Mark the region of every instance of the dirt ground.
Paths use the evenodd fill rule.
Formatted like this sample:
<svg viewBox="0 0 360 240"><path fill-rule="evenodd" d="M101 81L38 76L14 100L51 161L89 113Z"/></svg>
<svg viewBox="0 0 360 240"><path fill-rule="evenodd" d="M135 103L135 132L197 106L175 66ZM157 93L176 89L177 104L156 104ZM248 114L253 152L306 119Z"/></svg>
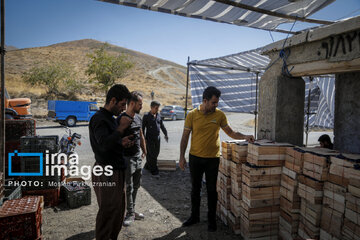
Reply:
<svg viewBox="0 0 360 240"><path fill-rule="evenodd" d="M160 177L154 177L146 171L143 172L142 187L139 189L136 210L145 214L145 220L135 221L130 227L123 227L119 235L118 239L219 239L234 239L239 237L235 235L225 226L218 222L218 231L214 233L208 233L207 228L206 208L207 210L205 187L203 193L201 207L201 222L194 226L186 228L181 227L182 222L187 219L190 213L190 185L189 170L183 171L178 169L174 172L160 172ZM69 209L64 202L55 208L46 208L44 211L44 218L43 227L44 239L57 239L86 240L95 239L95 232L94 232L96 213L98 209L93 189L92 190L92 204L75 209Z"/></svg>

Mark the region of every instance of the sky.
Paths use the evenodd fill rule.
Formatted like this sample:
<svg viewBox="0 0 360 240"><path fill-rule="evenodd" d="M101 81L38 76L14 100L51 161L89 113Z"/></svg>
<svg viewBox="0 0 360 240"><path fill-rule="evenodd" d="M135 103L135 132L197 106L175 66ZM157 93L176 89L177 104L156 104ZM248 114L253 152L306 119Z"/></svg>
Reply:
<svg viewBox="0 0 360 240"><path fill-rule="evenodd" d="M5 0L5 44L19 48L26 48L44 46L62 42L84 39L93 39L106 42L133 50L178 63L185 66L189 55L190 60L200 60L232 54L264 46L278 40L286 38L288 34L275 33L271 34L267 31L184 17L118 5L91 0ZM311 18L327 20L336 20L348 17L360 15L360 0L338 0L311 16ZM297 22L292 30L301 30L315 25ZM293 24L284 24L280 27L289 31Z"/></svg>

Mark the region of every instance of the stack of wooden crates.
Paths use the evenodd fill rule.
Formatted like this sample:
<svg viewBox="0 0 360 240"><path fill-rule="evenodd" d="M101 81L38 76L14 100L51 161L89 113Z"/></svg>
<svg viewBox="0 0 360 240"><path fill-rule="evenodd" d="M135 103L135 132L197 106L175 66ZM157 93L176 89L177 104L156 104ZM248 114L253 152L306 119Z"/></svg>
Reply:
<svg viewBox="0 0 360 240"><path fill-rule="evenodd" d="M328 182L325 183L324 190L324 196L320 234L320 238L325 240L330 239L360 239L360 171L359 167L360 159L360 155L342 154L344 155L331 156L328 178Z"/></svg>
<svg viewBox="0 0 360 240"><path fill-rule="evenodd" d="M303 148L290 146L286 144L272 143L264 141L259 141L254 144L241 144L234 142L228 141L222 143L222 156L219 169L218 184L219 201L218 208L218 215L221 220L232 228L235 233L240 233L244 239L317 239L326 240L349 239L360 239L360 155L348 154L341 154L332 150L321 148Z"/></svg>
<svg viewBox="0 0 360 240"><path fill-rule="evenodd" d="M280 210L280 184L282 167L284 163L287 144L273 143L263 141L248 145L248 150L247 163L243 165L242 191L243 199L241 206L241 233L244 239L277 239L278 235Z"/></svg>
<svg viewBox="0 0 360 240"><path fill-rule="evenodd" d="M220 160L218 179L217 183L218 199L217 213L219 218L227 225L229 225L236 234L240 234L240 206L242 198L241 183L242 168L242 163L246 162L247 152L247 142L241 141L226 141L222 143L222 156Z"/></svg>
<svg viewBox="0 0 360 240"><path fill-rule="evenodd" d="M298 192L299 177L302 173L303 160L303 156L304 152L297 148L291 147L286 148L285 164L282 169L281 181L280 194L280 206L279 229L279 237L282 239L296 239L299 225L300 213L300 198Z"/></svg>

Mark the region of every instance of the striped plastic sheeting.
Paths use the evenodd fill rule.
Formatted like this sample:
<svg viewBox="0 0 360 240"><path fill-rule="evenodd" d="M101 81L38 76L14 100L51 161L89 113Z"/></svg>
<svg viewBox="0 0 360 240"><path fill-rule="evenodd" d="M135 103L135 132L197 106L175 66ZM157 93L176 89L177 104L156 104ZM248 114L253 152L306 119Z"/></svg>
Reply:
<svg viewBox="0 0 360 240"><path fill-rule="evenodd" d="M275 30L280 24L293 22L293 20L286 19L255 12L236 7L230 5L209 0L98 0L101 1L132 7L188 17L218 22L250 27L258 29L271 30ZM323 8L335 0L303 0L299 1L279 0L241 0L243 1L236 0L235 2L262 9L287 15L295 16L300 18L307 17Z"/></svg>
<svg viewBox="0 0 360 240"><path fill-rule="evenodd" d="M253 113L256 109L256 74L253 72L259 72L259 81L270 60L267 56L260 55L260 49L253 50L221 57L198 61L191 61L189 66L192 102L194 108L202 103L202 95L205 88L209 86L216 86L222 93L219 102L218 108L224 111L230 112ZM334 122L334 103L335 79L333 75L325 75L327 76L314 77L311 88L310 103L309 128L333 128ZM305 85L305 109L304 126L306 126L307 121L308 93L310 79L304 77Z"/></svg>

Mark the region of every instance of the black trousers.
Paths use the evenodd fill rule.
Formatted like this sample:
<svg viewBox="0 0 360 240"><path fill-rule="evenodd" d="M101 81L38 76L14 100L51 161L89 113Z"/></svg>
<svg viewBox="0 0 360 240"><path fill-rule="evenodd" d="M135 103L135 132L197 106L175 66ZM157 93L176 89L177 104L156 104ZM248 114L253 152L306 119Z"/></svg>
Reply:
<svg viewBox="0 0 360 240"><path fill-rule="evenodd" d="M189 166L191 178L192 187L191 194L191 202L192 206L191 210L192 217L199 218L200 214L200 206L201 196L200 196L202 184L202 177L205 172L208 201L208 221L216 221L216 215L217 197L216 185L220 158L203 158L195 156L189 154Z"/></svg>
<svg viewBox="0 0 360 240"><path fill-rule="evenodd" d="M160 151L160 138L154 140L152 139L147 139L146 141L146 145L147 151L145 168L149 170L153 173L158 172L157 161L158 156Z"/></svg>
<svg viewBox="0 0 360 240"><path fill-rule="evenodd" d="M97 240L116 240L122 227L125 215L126 203L125 176L125 170L113 170L113 176L107 176L103 174L99 176L92 174L93 185L97 200L99 208L96 219L95 235ZM95 163L95 167L97 165L104 167L106 166Z"/></svg>

